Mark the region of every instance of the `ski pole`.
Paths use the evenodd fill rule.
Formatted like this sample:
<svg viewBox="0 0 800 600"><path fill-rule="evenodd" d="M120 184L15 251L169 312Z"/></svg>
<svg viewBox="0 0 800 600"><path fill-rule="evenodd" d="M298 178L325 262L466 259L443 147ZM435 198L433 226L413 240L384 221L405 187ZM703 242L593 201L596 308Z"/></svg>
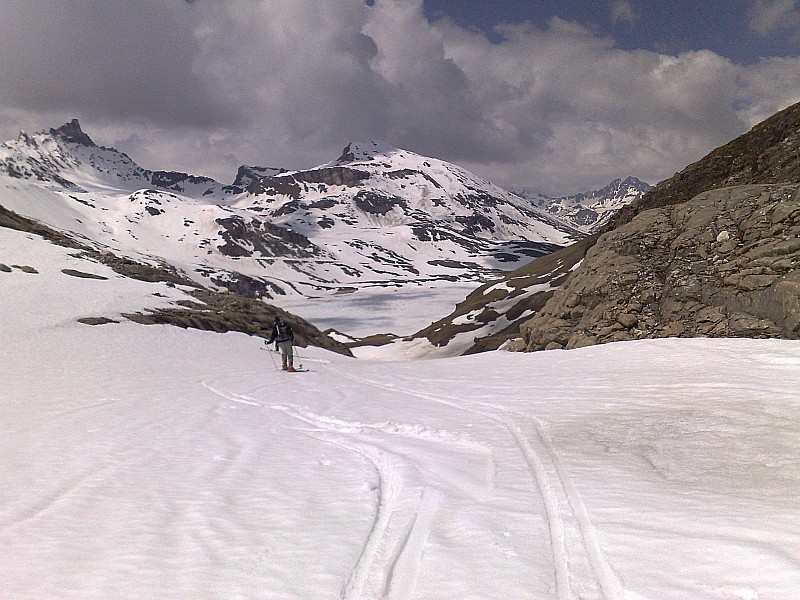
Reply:
<svg viewBox="0 0 800 600"><path fill-rule="evenodd" d="M302 369L303 367L302 363L303 357L299 351L298 352L299 346L293 340L294 352L298 360L298 368Z"/></svg>
<svg viewBox="0 0 800 600"><path fill-rule="evenodd" d="M273 354L271 350L267 341L265 341L266 349L269 355L274 368L277 372L279 370L272 354Z"/></svg>

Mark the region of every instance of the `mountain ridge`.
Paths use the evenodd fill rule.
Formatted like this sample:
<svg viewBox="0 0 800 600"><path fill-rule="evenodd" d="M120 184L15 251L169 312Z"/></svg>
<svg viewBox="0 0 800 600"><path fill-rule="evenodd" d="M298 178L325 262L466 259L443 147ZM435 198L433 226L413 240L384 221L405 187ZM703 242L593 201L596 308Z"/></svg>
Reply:
<svg viewBox="0 0 800 600"><path fill-rule="evenodd" d="M540 194L529 188L512 188L511 191L524 198L528 199L540 208L566 221L581 231L589 235L599 232L620 209L634 202L653 187L633 176L616 179L603 188L597 190L566 196L548 196Z"/></svg>
<svg viewBox="0 0 800 600"><path fill-rule="evenodd" d="M346 312L354 303L372 310L369 299L390 293L411 298L425 289L431 298L451 298L433 313L433 305L414 318L408 332L432 321L476 285L583 236L580 231L522 199L450 163L376 142L348 144L337 159L312 169L298 170L241 166L233 186L183 173L143 169L123 152L96 144L75 119L63 126L0 144L0 171L6 175L0 186L0 205L65 232L96 248L147 264L168 264L200 285L282 304L296 312L309 311L318 322L325 322L329 312ZM353 335L382 333L368 316ZM320 297L328 301L320 308Z"/></svg>
<svg viewBox="0 0 800 600"><path fill-rule="evenodd" d="M789 313L800 311L800 253L789 241L799 235L798 195L785 191L800 181L800 102L775 114L659 184L640 199L619 211L606 226L597 245L540 311L520 328L527 350L580 346L610 341L648 337L736 336L796 338L800 333ZM609 265L616 265L625 272L620 291L608 285ZM721 265L748 276L740 280L718 270ZM691 223L665 228L664 221L684 218ZM686 273L685 265L696 261L695 273ZM651 282L647 290L637 288L640 279ZM665 256L660 253L665 243L672 251ZM636 276L627 269L638 264ZM649 255L660 256L658 261L647 260ZM760 220L771 221L767 229ZM607 277L603 285L596 277ZM700 325L711 321L710 329ZM658 236L658 243L647 236ZM603 305L603 314L595 312Z"/></svg>
<svg viewBox="0 0 800 600"><path fill-rule="evenodd" d="M222 184L210 178L172 171L154 171L140 167L126 154L114 148L96 144L82 129L77 119L73 119L65 125L31 135L22 131L17 139L0 144L0 169L12 177L20 179L35 179L44 183L49 181L61 187L86 192L85 185L100 182L132 191L147 187L199 197L216 195L224 198L241 193L243 189Z"/></svg>

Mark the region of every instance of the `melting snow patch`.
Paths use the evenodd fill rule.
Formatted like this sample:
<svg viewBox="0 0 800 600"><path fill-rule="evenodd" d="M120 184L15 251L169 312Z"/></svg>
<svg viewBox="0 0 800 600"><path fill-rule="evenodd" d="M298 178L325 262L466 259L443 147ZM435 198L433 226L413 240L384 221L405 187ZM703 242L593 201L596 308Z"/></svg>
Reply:
<svg viewBox="0 0 800 600"><path fill-rule="evenodd" d="M507 282L503 281L492 286L483 291L483 295L487 295L496 290L500 290L508 292L512 292L515 291L515 288L507 284Z"/></svg>
<svg viewBox="0 0 800 600"><path fill-rule="evenodd" d="M452 320L452 325L465 325L474 323L476 318L484 311L479 309L457 317Z"/></svg>

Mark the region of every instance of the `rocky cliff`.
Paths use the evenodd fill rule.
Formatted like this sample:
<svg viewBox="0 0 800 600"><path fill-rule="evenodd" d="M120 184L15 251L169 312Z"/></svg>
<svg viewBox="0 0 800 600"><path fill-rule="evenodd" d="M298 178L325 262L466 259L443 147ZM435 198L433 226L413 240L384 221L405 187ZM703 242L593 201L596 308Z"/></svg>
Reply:
<svg viewBox="0 0 800 600"><path fill-rule="evenodd" d="M800 310L800 274L797 184L800 180L800 103L782 111L663 182L635 202L617 213L581 263L539 312L519 328L528 350L576 347L604 342L651 337L680 336L799 337L797 314Z"/></svg>
<svg viewBox="0 0 800 600"><path fill-rule="evenodd" d="M797 338L800 334L800 185L741 185L703 193L686 203L646 211L604 236L587 254L581 266L536 316L520 328L528 350L574 348L598 343L657 337L758 337Z"/></svg>

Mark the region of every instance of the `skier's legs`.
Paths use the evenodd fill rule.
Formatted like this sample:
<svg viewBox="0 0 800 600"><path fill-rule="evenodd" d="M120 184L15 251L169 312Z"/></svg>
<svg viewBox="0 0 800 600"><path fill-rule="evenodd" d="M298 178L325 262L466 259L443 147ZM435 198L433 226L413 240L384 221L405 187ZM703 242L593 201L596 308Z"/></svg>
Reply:
<svg viewBox="0 0 800 600"><path fill-rule="evenodd" d="M288 370L293 368L293 358L292 341L288 341L284 342L279 342L279 348L281 353L282 365L282 370Z"/></svg>
<svg viewBox="0 0 800 600"><path fill-rule="evenodd" d="M286 344L286 353L288 366L291 370L293 367L293 342L289 340Z"/></svg>

